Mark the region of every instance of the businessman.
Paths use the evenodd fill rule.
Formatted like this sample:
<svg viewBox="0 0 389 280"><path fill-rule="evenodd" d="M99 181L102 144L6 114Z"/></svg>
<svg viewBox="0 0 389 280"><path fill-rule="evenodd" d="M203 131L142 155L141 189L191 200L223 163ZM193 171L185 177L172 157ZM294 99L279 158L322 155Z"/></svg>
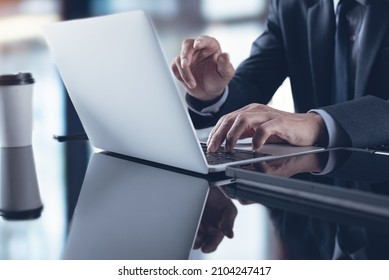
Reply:
<svg viewBox="0 0 389 280"><path fill-rule="evenodd" d="M213 151L225 140L228 149L232 148L239 138L253 136L253 149L258 149L265 142L287 142L298 145L349 145L357 147L365 147L389 142L389 105L385 100L389 99L389 16L389 0L271 0L266 30L253 43L250 56L235 70L231 64L227 53L223 53L217 40L207 36L185 40L180 54L175 60L172 66L174 74L185 86L188 93L186 97L194 124L198 128L216 125L209 138L209 151ZM275 110L260 104L267 104L286 77L290 78L296 114L292 114ZM319 110L309 111L313 108L320 108Z"/></svg>

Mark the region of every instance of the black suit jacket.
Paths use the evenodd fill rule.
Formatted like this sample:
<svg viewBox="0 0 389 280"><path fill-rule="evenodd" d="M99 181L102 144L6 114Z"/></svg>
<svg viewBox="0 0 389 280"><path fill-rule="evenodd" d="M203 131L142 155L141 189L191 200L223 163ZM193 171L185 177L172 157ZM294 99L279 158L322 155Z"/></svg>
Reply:
<svg viewBox="0 0 389 280"><path fill-rule="evenodd" d="M296 112L306 112L311 109L332 105L330 92L333 62L335 22L333 0L272 0L269 12L266 29L262 35L253 42L251 56L237 68L236 73L229 85L229 95L227 101L213 117L204 117L191 112L192 119L197 128L213 125L221 116L251 103L268 103L286 77L290 78L291 85ZM360 49L357 60L356 81L354 96L356 98L368 95L376 96L386 100L389 98L389 0L371 0L367 9L364 28L360 43ZM331 109L331 114L337 109ZM336 120L338 115L334 114Z"/></svg>
<svg viewBox="0 0 389 280"><path fill-rule="evenodd" d="M389 102L374 96L366 96L364 97L355 99L349 102L329 106L322 108L326 111L337 121L348 137L348 146L366 148L389 143Z"/></svg>

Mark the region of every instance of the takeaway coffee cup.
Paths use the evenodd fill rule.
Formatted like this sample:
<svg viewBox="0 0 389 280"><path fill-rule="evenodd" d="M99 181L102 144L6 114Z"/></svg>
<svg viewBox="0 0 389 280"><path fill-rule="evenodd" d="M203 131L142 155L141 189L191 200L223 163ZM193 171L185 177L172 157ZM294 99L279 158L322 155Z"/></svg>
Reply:
<svg viewBox="0 0 389 280"><path fill-rule="evenodd" d="M17 74L1 75L0 78L0 147L20 147L32 145L32 100L34 79L30 73L19 73Z"/></svg>

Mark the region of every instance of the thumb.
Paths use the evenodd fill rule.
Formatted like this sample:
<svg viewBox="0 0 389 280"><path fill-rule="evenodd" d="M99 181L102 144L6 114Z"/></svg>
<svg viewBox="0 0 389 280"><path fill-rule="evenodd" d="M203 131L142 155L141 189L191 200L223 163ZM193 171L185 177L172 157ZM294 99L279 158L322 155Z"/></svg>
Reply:
<svg viewBox="0 0 389 280"><path fill-rule="evenodd" d="M221 78L229 80L233 77L235 71L233 66L230 61L229 55L226 53L221 53L217 59L217 70Z"/></svg>

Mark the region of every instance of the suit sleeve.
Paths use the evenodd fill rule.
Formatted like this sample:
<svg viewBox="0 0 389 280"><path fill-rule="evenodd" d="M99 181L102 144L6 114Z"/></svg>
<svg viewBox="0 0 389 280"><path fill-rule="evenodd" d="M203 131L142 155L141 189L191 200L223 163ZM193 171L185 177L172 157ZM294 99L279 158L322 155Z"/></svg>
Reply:
<svg viewBox="0 0 389 280"><path fill-rule="evenodd" d="M252 103L258 103L267 104L271 99L275 92L285 79L287 75L287 66L281 30L278 17L278 1L271 1L271 3L265 31L254 41L249 58L248 58L239 65L233 78L228 86L229 92L226 102L220 107L219 111L211 116L200 116L194 112L190 112L193 122L196 128L201 128L214 125L220 117L226 114Z"/></svg>
<svg viewBox="0 0 389 280"><path fill-rule="evenodd" d="M365 96L351 101L321 108L331 115L347 135L350 146L355 147L364 148L389 143L389 102L374 96Z"/></svg>

